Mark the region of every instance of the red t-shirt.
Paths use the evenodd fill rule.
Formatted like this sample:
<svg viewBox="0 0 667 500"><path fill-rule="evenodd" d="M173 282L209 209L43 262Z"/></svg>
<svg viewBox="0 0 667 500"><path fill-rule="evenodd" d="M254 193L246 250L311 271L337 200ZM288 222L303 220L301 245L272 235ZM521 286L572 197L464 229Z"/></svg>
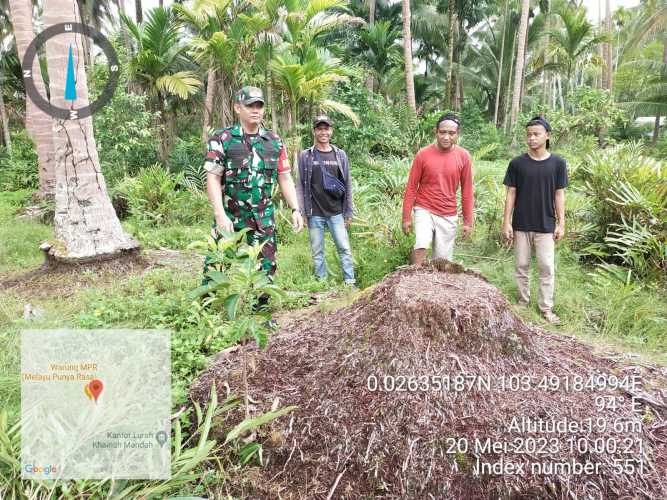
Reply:
<svg viewBox="0 0 667 500"><path fill-rule="evenodd" d="M403 201L403 222L411 221L412 208L416 205L436 215L443 216L457 216L457 191L460 185L464 223L468 225L472 225L474 200L472 176L472 163L470 155L463 147L455 146L452 150L445 152L439 149L434 143L421 149L413 160Z"/></svg>

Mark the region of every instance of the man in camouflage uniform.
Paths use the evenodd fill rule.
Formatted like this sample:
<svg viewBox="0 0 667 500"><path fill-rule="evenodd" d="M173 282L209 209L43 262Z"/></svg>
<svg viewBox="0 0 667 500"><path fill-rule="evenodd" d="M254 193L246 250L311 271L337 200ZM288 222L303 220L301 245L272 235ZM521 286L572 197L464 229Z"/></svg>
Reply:
<svg viewBox="0 0 667 500"><path fill-rule="evenodd" d="M235 97L234 109L240 121L231 127L214 131L208 141L208 150L204 167L207 172L207 192L214 211L215 222L213 228L214 238L220 238L219 228L229 233L250 227L247 236L248 244L264 244L260 255L262 268L271 279L276 270L276 243L274 213L272 198L273 187L277 182L284 197L292 211L293 229L298 233L303 227L303 219L299 210L295 186L291 175L284 144L277 134L261 126L264 112L264 101L262 92L259 88L247 86L239 90ZM205 261L204 273L210 263Z"/></svg>

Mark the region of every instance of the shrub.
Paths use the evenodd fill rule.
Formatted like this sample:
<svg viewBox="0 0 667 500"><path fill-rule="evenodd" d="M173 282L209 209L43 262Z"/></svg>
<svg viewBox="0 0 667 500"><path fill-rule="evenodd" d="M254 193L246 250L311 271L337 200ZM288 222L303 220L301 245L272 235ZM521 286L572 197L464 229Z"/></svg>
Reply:
<svg viewBox="0 0 667 500"><path fill-rule="evenodd" d="M667 160L667 138L661 138L655 146L646 151L652 156L659 159Z"/></svg>
<svg viewBox="0 0 667 500"><path fill-rule="evenodd" d="M145 110L146 97L126 92L123 85L119 84L110 102L94 115L94 123L95 137L102 171L109 186L113 186L126 176L134 176L142 169L155 164L158 160L157 152L158 130L155 124L157 118L155 114Z"/></svg>
<svg viewBox="0 0 667 500"><path fill-rule="evenodd" d="M478 159L494 160L506 156L505 139L495 125L486 119L479 108L473 102L465 102L462 111L457 113L461 121L461 131L458 144L468 150L473 154L480 152ZM422 146L434 141L434 128L439 117L451 110L433 110L419 119L419 136L422 140Z"/></svg>
<svg viewBox="0 0 667 500"><path fill-rule="evenodd" d="M26 130L24 129L18 132L12 133L12 156L8 155L4 148L0 149L0 189L4 191L16 191L24 189L37 189L39 184L38 163L37 154L33 142L29 137Z"/></svg>
<svg viewBox="0 0 667 500"><path fill-rule="evenodd" d="M525 144L525 124L534 116L543 114L552 126L551 141L552 146L568 146L582 139L589 143L593 138L598 142L614 142L608 136L612 127L620 128L624 127L628 120L627 113L616 104L608 91L600 89L594 89L586 86L582 86L575 89L568 97L569 112L559 109L550 109L543 106L537 106L528 113L522 113L512 131L515 144Z"/></svg>
<svg viewBox="0 0 667 500"><path fill-rule="evenodd" d="M644 156L640 144L624 144L588 155L579 167L574 170L574 177L584 185L579 189L590 201L588 220L590 224L580 245L581 254L589 257L614 261L630 267L641 276L655 275L664 277L667 270L667 172L663 163Z"/></svg>
<svg viewBox="0 0 667 500"><path fill-rule="evenodd" d="M331 113L335 131L332 140L338 146L346 149L350 158L362 158L370 154L382 156L404 156L413 154L422 142L417 136L419 131L417 117L412 116L406 105L398 105L390 103L384 98L376 94L371 93L362 85L341 84L337 87L336 94L332 99L348 104L360 118L361 124L357 127L347 118L337 113ZM312 144L312 137L309 130L304 136L302 144Z"/></svg>
<svg viewBox="0 0 667 500"><path fill-rule="evenodd" d="M505 188L503 182L506 166L505 162L496 162L478 161L475 165L475 179L474 183L475 197L475 223L481 226L485 226L486 244L496 246L502 243L501 236L501 228L503 216L505 196Z"/></svg>
<svg viewBox="0 0 667 500"><path fill-rule="evenodd" d="M204 147L201 142L201 137L196 134L185 139L177 138L176 142L172 150L170 157L170 171L176 174L183 174L183 181L189 188L201 191L205 189L206 181L206 172L204 169Z"/></svg>
<svg viewBox="0 0 667 500"><path fill-rule="evenodd" d="M121 204L119 198L125 202L132 217L141 222L150 225L178 223L187 224L201 222L210 218L210 208L206 195L198 191L186 189L184 185L183 174L175 175L156 164L140 171L136 178L125 178L115 189L113 195L116 205Z"/></svg>

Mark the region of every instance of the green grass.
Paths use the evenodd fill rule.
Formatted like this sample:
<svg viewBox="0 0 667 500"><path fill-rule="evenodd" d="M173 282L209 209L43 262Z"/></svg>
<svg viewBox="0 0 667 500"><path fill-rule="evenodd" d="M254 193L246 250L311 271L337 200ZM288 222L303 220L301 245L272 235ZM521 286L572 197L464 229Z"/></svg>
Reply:
<svg viewBox="0 0 667 500"><path fill-rule="evenodd" d="M0 408L7 409L10 422L16 422L20 413L20 330L26 328L101 328L118 327L141 328L165 327L172 329L172 397L175 405L185 402L189 384L205 366L209 357L229 345L219 316L194 309L185 296L200 283L200 274L159 268L137 276L85 273L43 278L39 287L0 290ZM667 300L663 291L648 282L605 283L595 268L582 265L566 243L557 246L555 310L563 320L562 325L555 327L544 324L535 306L520 312L526 320L562 334L574 335L599 351L634 352L642 359L667 365ZM326 257L331 277L324 283L314 279L307 229L294 235L285 211L277 216L279 245L276 284L288 291L287 299L273 307L277 310L297 309L308 305L311 294L323 294L320 310L330 310L347 305L356 296L343 286L340 264L331 235L326 234ZM403 236L400 230L400 198L395 193L370 204L360 194L356 204L363 209L355 219L350 234L358 283L363 287L373 285L397 267L407 263L414 236ZM43 224L15 219L16 210L25 203L28 193L0 193L0 273L16 273L33 269L43 261L38 246L40 241L52 237L52 228ZM498 244L498 219L493 227L478 224L472 241L458 241L454 258L481 272L515 304L517 294L512 251ZM131 219L123 222L125 229L139 240L144 248L186 249L193 241L204 239L210 231L210 224L154 226ZM483 219L493 213L493 205L502 202L505 193L498 181L504 173L505 162L479 162L475 177L496 179L478 200L478 216ZM27 322L21 317L26 302L43 309L43 318ZM574 193L568 196L568 209L575 212L584 200Z"/></svg>
<svg viewBox="0 0 667 500"><path fill-rule="evenodd" d="M667 301L661 291L650 283L637 283L626 286L619 282L603 285L596 281L598 273L595 268L582 265L576 255L563 243L559 243L556 252L556 283L554 311L561 317L562 323L558 326L547 325L541 318L534 300L537 296L537 277L535 265L532 270L531 291L532 304L528 310L521 313L525 319L562 334L573 335L601 350L617 350L634 352L653 362L667 365ZM477 269L502 291L511 303L516 304L518 290L514 276L514 256L511 250L499 247L494 251L483 238L478 236L474 242L459 244L455 252L455 259L460 260L467 266Z"/></svg>
<svg viewBox="0 0 667 500"><path fill-rule="evenodd" d="M41 242L52 237L53 229L39 222L22 219L18 221L15 217L15 213L26 201L29 195L28 191L0 193L0 273L7 273L34 267L39 265L42 261L42 252L38 249Z"/></svg>

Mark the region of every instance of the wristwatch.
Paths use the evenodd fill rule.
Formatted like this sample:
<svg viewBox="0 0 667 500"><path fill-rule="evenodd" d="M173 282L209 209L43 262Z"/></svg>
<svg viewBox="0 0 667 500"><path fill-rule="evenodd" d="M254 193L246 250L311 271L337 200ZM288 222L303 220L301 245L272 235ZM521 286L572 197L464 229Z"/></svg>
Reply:
<svg viewBox="0 0 667 500"><path fill-rule="evenodd" d="M292 211L292 213L296 212L300 212L298 213L301 214L301 212L299 208L293 208Z"/></svg>

